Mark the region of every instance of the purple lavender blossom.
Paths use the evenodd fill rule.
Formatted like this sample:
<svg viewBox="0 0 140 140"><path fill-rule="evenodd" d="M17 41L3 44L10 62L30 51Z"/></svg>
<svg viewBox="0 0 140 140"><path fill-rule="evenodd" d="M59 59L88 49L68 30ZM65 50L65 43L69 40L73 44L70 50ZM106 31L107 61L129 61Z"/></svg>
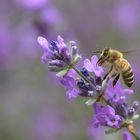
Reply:
<svg viewBox="0 0 140 140"><path fill-rule="evenodd" d="M96 65L96 64L98 60L97 56L95 55L91 57L91 62L89 59L85 59L84 62L84 67L90 72L94 72L97 77L101 77L104 73L103 67L99 66Z"/></svg>
<svg viewBox="0 0 140 140"><path fill-rule="evenodd" d="M69 69L70 65L73 65L77 63L81 58L81 57L78 53L76 44L70 43L70 44L69 48L64 42L64 39L60 36L57 37L57 41L53 41L50 43L44 38L40 36L38 38L38 42L41 46L43 50L43 52L44 52L42 57L41 58L42 62L44 63L48 62L47 61L48 58L48 61L52 61L56 60L57 64L53 63L55 65L50 65L49 67L51 71L58 71L58 72L65 69ZM62 64L58 66L58 63ZM75 55L72 54L75 52Z"/></svg>
<svg viewBox="0 0 140 140"><path fill-rule="evenodd" d="M132 138L129 132L127 131L126 130L123 134L123 140L132 140Z"/></svg>
<svg viewBox="0 0 140 140"><path fill-rule="evenodd" d="M119 128L123 120L121 116L115 114L115 112L114 108L113 108L110 106L109 105L103 106L97 103L94 103L94 107L95 113L93 120L93 126L96 128L100 126L107 126L113 128Z"/></svg>
<svg viewBox="0 0 140 140"><path fill-rule="evenodd" d="M71 69L70 71L69 69L69 72L67 74L62 77L63 76L59 77L58 77L60 82L65 88L67 90L66 95L68 99L72 99L77 97L80 91L76 88L77 85L76 82L75 78L76 80L76 75L75 71Z"/></svg>
<svg viewBox="0 0 140 140"><path fill-rule="evenodd" d="M140 16L139 16L138 12L139 14L139 6L138 2L133 1L125 2L120 1L115 9L113 19L114 23L118 28L118 30L119 28L121 32L122 31L126 33L135 31L136 27L137 28L139 21Z"/></svg>
<svg viewBox="0 0 140 140"><path fill-rule="evenodd" d="M25 8L26 8L34 10L38 9L42 7L46 4L46 0L15 0L16 3L21 6Z"/></svg>
<svg viewBox="0 0 140 140"><path fill-rule="evenodd" d="M127 95L132 94L135 92L131 89L124 89L119 81L117 83L114 87L112 83L113 82L111 78L108 83L108 85L105 92L105 95L108 100L113 98L114 100L114 102L122 101L122 102L126 99L126 95L129 94Z"/></svg>
<svg viewBox="0 0 140 140"><path fill-rule="evenodd" d="M38 42L41 46L43 50L44 53L43 54L41 58L42 63L46 63L47 61L47 57L49 59L53 58L54 54L52 50L50 50L48 41L44 38L40 36L38 38Z"/></svg>
<svg viewBox="0 0 140 140"><path fill-rule="evenodd" d="M123 89L120 83L121 82L117 82L116 86L114 87L113 88L112 81L111 79L108 84L108 86L105 92L106 99L109 101L113 108L115 108L117 114L121 116L126 119L126 118L133 119L135 116L137 112L139 107L139 103L138 101L134 101L131 107L128 106L126 102L126 97L127 93L129 95L134 93L134 91L130 89Z"/></svg>

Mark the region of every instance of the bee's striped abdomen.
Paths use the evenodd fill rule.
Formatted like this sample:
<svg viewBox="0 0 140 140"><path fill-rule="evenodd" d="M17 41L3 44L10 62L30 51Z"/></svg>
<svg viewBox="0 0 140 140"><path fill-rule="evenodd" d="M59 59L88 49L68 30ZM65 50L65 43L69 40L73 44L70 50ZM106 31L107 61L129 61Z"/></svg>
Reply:
<svg viewBox="0 0 140 140"><path fill-rule="evenodd" d="M134 75L131 67L129 64L128 69L124 70L122 73L122 77L124 81L125 84L129 87L131 87L133 85L134 81Z"/></svg>

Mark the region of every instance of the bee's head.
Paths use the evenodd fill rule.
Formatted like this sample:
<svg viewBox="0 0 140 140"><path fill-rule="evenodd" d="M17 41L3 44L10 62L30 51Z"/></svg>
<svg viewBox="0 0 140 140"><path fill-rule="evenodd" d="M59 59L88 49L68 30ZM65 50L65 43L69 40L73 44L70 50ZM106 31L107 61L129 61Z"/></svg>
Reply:
<svg viewBox="0 0 140 140"><path fill-rule="evenodd" d="M97 65L101 66L104 62L108 59L110 50L112 48L104 48L102 51L102 52L99 59L97 63Z"/></svg>

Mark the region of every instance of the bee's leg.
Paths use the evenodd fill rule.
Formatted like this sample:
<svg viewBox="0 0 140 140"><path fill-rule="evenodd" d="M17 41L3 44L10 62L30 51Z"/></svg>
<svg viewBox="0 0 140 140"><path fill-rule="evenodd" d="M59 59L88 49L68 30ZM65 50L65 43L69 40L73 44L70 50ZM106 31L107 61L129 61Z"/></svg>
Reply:
<svg viewBox="0 0 140 140"><path fill-rule="evenodd" d="M113 81L113 88L115 86L120 77L120 74L118 74Z"/></svg>
<svg viewBox="0 0 140 140"><path fill-rule="evenodd" d="M110 74L113 69L113 64L110 69L104 77L103 80L105 80L109 74Z"/></svg>

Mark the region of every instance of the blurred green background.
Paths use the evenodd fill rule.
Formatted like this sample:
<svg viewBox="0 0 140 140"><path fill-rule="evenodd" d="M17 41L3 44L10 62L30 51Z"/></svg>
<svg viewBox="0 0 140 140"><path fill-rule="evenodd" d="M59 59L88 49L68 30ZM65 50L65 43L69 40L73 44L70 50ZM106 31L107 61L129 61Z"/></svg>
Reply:
<svg viewBox="0 0 140 140"><path fill-rule="evenodd" d="M135 76L135 82L133 88L136 94L134 95L130 95L128 101L130 103L136 99L140 99L139 89L140 77L139 71L140 69L140 23L140 0L119 0L115 1L107 0L106 1L100 0L49 0L0 0L0 140L83 140L113 140L122 139L122 134L118 133L111 136L106 136L102 129L93 129L90 125L93 113L92 111L92 107L86 107L85 102L87 100L80 97L72 101L68 101L65 96L65 92L53 74L49 73L46 65L41 64L40 59L42 52L36 40L40 34L50 40L55 40L59 33L66 41L73 40L77 42L80 52L84 58L91 57L93 51L100 50L107 46L121 50L136 50L135 52L128 55L126 57L132 65ZM140 122L137 120L137 129L139 129Z"/></svg>

